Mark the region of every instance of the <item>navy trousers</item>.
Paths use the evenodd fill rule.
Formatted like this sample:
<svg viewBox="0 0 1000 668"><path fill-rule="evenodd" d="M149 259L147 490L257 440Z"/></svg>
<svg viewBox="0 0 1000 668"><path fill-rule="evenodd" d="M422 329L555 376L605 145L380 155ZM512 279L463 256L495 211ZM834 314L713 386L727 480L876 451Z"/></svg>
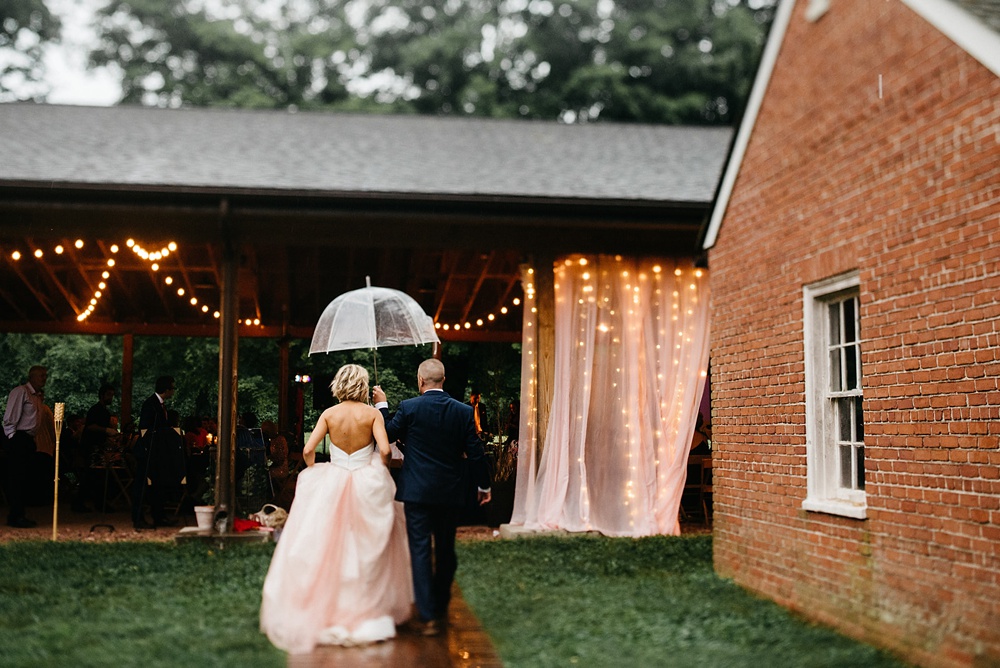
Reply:
<svg viewBox="0 0 1000 668"><path fill-rule="evenodd" d="M457 567L457 557L455 551L456 530L461 507L441 504L425 504L406 502L404 508L406 520L416 607L422 620L446 619L452 584Z"/></svg>

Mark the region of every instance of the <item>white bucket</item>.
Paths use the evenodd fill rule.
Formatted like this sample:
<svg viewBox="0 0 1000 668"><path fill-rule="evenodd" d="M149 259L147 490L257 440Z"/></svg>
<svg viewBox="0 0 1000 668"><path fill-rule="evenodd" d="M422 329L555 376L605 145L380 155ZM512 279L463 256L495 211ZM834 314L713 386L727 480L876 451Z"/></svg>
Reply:
<svg viewBox="0 0 1000 668"><path fill-rule="evenodd" d="M194 508L198 529L209 530L213 527L214 506L195 506Z"/></svg>

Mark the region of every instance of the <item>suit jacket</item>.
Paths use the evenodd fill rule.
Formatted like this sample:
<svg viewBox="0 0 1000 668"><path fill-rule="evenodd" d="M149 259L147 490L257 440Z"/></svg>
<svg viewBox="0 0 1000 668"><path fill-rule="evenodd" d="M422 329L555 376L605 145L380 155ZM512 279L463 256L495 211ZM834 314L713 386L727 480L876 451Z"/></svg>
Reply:
<svg viewBox="0 0 1000 668"><path fill-rule="evenodd" d="M404 400L393 417L389 419L387 409L382 409L386 422L386 430L390 441L400 441L399 446L404 455L403 465L397 480L396 501L433 504L464 505L466 488L463 473L466 462L473 478L482 489L490 488L490 475L482 443L476 434L471 406L455 400L443 391L429 391L417 397Z"/></svg>
<svg viewBox="0 0 1000 668"><path fill-rule="evenodd" d="M186 467L185 462L183 437L175 430L169 427L165 408L156 395L152 393L141 406L138 428L147 432L137 440L135 455L146 472L147 477L156 482L166 484L177 484L184 476Z"/></svg>
<svg viewBox="0 0 1000 668"><path fill-rule="evenodd" d="M138 430L155 429L164 429L168 427L166 409L154 392L143 403L141 407L138 425Z"/></svg>

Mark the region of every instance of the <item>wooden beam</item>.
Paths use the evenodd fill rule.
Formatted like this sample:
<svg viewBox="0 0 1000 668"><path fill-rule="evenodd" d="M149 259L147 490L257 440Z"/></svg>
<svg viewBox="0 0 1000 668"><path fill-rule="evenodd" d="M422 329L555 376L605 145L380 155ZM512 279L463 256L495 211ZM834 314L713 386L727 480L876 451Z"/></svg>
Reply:
<svg viewBox="0 0 1000 668"><path fill-rule="evenodd" d="M487 276L490 267L496 254L496 251L490 251L485 262L482 266L474 286L464 307L461 314L460 321L464 323L468 321L468 316L478 297L479 292L483 283Z"/></svg>
<svg viewBox="0 0 1000 668"><path fill-rule="evenodd" d="M19 266L20 261L15 261L10 263L12 270L21 280L29 291L35 298L52 320L59 320L49 304L46 296L38 290L31 280L29 280Z"/></svg>
<svg viewBox="0 0 1000 668"><path fill-rule="evenodd" d="M121 415L120 429L124 427L131 420L133 385L134 336L131 333L123 334L122 377L122 382L120 399Z"/></svg>
<svg viewBox="0 0 1000 668"><path fill-rule="evenodd" d="M446 277L443 286L439 285L439 289L435 299L436 301L435 313L433 319L436 323L440 319L451 285L454 276L460 260L461 254L456 251L451 252L452 259L447 269L441 273ZM442 257L442 267L447 262L446 258L450 254L446 252Z"/></svg>
<svg viewBox="0 0 1000 668"><path fill-rule="evenodd" d="M520 274L516 274L511 276L504 291L501 295L494 312L499 312L501 308L505 306L508 298L515 285L520 281Z"/></svg>
<svg viewBox="0 0 1000 668"><path fill-rule="evenodd" d="M63 239L64 252L71 264L77 271L81 279L88 289L88 295L93 295L97 289L100 281L94 281L91 275L86 272L78 252L73 242L68 239ZM107 269L106 263L101 270L102 271ZM89 303L89 297L85 300Z"/></svg>
<svg viewBox="0 0 1000 668"><path fill-rule="evenodd" d="M554 255L536 254L532 263L534 268L535 303L537 310L537 345L536 352L537 366L536 421L537 429L538 453L544 452L545 442L554 392L555 370L555 330Z"/></svg>
<svg viewBox="0 0 1000 668"><path fill-rule="evenodd" d="M194 284L191 279L190 274L186 266L179 248L178 251L173 252L168 256L175 265L180 273L183 284L187 294L186 295L188 299L196 293ZM154 274L159 272L153 272L150 266L150 272Z"/></svg>
<svg viewBox="0 0 1000 668"><path fill-rule="evenodd" d="M0 286L0 296L7 304L7 308L20 318L22 320L27 320L28 318L25 312L20 307L18 301L11 296Z"/></svg>
<svg viewBox="0 0 1000 668"><path fill-rule="evenodd" d="M68 304L75 314L79 314L82 310L79 306L77 301L60 279L58 278L49 261L43 260L39 263L50 280L66 300ZM29 246L39 247L31 238L27 239Z"/></svg>

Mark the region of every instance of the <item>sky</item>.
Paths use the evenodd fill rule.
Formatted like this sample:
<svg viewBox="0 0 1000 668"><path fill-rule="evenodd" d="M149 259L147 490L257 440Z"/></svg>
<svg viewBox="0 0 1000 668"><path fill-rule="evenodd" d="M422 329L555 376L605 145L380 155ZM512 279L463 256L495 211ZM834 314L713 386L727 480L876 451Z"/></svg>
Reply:
<svg viewBox="0 0 1000 668"><path fill-rule="evenodd" d="M120 86L116 77L106 69L95 71L86 71L87 52L96 42L95 32L87 25L93 16L95 0L46 0L46 4L52 13L60 17L63 23L62 44L51 47L45 54L47 82L52 88L47 98L47 103L60 104L108 106L116 103L120 94Z"/></svg>

